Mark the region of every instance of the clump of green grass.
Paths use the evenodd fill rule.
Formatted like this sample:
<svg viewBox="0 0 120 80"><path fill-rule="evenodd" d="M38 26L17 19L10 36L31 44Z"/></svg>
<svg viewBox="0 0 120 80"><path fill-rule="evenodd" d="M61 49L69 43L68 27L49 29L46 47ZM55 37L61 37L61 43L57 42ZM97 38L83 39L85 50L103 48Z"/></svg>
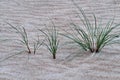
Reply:
<svg viewBox="0 0 120 80"><path fill-rule="evenodd" d="M49 30L47 27L47 31L44 31L40 29L37 29L42 32L46 38L47 43L46 41L46 44L44 41L44 44L50 52L52 55L54 60L55 58L56 60L56 55L58 48L59 42L58 37L58 33L56 29L56 26L54 24L53 22L53 26L54 25L50 31Z"/></svg>
<svg viewBox="0 0 120 80"><path fill-rule="evenodd" d="M25 46L29 54L31 54L31 51L28 38L28 35L25 28L23 27L16 27L9 23L6 23L13 28L16 32L19 36L20 34L20 38L22 39L16 39L22 43L22 45L24 45Z"/></svg>
<svg viewBox="0 0 120 80"><path fill-rule="evenodd" d="M20 43L26 47L28 53L31 54L32 52L30 48L29 40L28 39L28 35L25 28L23 27L16 27L7 22L6 22L8 25L12 27L12 30L13 28L20 37L21 38L16 40L20 41ZM34 41L33 45L34 43L33 50L34 55L36 52L40 47L43 43L44 40L41 42L38 36L38 39ZM24 51L17 52L11 55L6 56L5 58L0 60L0 62L4 61L16 55L23 54L21 53L26 52L26 50L22 50ZM4 39L6 40L1 40L3 41L10 40L12 39Z"/></svg>
<svg viewBox="0 0 120 80"><path fill-rule="evenodd" d="M74 3L78 9L81 13L82 16L78 15L80 19L83 24L83 26L74 24L72 21L71 25L74 27L71 29L73 32L74 33L70 33L66 31L68 34L69 35L61 34L68 38L72 40L72 41L80 46L83 50L92 52L93 53L97 53L102 50L105 46L113 44L120 42L118 41L120 36L119 37L119 32L114 32L114 30L116 30L120 24L114 24L114 19L113 19L108 22L107 22L105 26L103 26L101 22L99 23L98 24L97 19L95 15L93 13L94 23L92 23L85 13L84 10L83 10L78 6Z"/></svg>

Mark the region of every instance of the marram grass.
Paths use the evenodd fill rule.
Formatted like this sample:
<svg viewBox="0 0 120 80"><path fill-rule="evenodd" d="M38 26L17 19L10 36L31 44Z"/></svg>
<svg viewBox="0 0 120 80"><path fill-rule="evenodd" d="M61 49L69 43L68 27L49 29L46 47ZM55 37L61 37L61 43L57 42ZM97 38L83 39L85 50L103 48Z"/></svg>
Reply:
<svg viewBox="0 0 120 80"><path fill-rule="evenodd" d="M93 13L94 23L91 22L85 13L84 10L83 10L76 5L79 11L80 11L82 16L78 15L83 25L83 26L75 24L72 22L71 24L73 27L72 33L70 33L66 31L68 33L67 35L63 34L61 34L68 38L72 40L72 41L80 46L83 50L92 52L93 53L97 53L102 50L105 46L113 44L119 43L119 38L120 38L119 34L120 36L119 32L114 32L120 26L120 24L114 24L114 19L113 19L108 22L103 26L100 22L97 22L97 19L95 15Z"/></svg>
<svg viewBox="0 0 120 80"><path fill-rule="evenodd" d="M45 37L47 42L45 43L46 42L43 43L47 48L52 55L54 60L55 58L56 60L56 56L57 52L59 43L58 37L58 33L56 29L56 26L54 24L53 22L53 26L50 32L48 28L47 31L42 31L44 30L38 29L38 30L43 33Z"/></svg>
<svg viewBox="0 0 120 80"><path fill-rule="evenodd" d="M6 23L13 28L20 37L22 39L16 39L21 42L23 46L24 45L26 48L28 53L31 54L31 51L28 38L28 35L25 28L23 27L16 27L9 23Z"/></svg>

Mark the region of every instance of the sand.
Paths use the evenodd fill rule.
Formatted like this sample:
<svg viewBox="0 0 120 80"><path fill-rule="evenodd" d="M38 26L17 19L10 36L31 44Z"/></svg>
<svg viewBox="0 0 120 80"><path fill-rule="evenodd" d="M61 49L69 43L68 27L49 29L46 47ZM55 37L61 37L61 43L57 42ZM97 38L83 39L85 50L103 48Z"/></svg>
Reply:
<svg viewBox="0 0 120 80"><path fill-rule="evenodd" d="M76 45L64 45L64 41L65 42L69 40L60 36L61 41L59 50L58 50L57 54L57 58L56 60L52 59L52 56L45 46L40 47L40 48L35 55L33 53L29 55L28 55L26 51L21 54L12 57L8 59L4 60L5 58L12 55L24 50L26 48L18 43L20 42L13 39L17 39L20 38L9 25L8 25L4 22L8 22L15 26L24 26L26 29L29 35L28 34L31 49L33 50L33 43L36 38L38 34L41 35L37 29L37 28L44 29L44 24L48 25L46 26L51 26L51 22L50 22L49 18L53 20L60 32L63 32L62 29L69 29L70 18L76 23L80 22L78 18L76 17L75 12L77 10L70 0L0 0L0 39L12 39L7 41L1 42L0 45L0 60L3 60L5 61L0 62L0 80L120 80L120 52L119 45L114 45L105 47L101 52L95 55L93 55L89 52L85 52L80 50ZM120 4L119 0L75 0L77 4L85 10L86 14L90 15L93 11L96 15L98 19L102 18L104 23L105 22L109 20L113 18L115 14L115 23L119 23L120 19ZM91 20L92 22L92 17Z"/></svg>

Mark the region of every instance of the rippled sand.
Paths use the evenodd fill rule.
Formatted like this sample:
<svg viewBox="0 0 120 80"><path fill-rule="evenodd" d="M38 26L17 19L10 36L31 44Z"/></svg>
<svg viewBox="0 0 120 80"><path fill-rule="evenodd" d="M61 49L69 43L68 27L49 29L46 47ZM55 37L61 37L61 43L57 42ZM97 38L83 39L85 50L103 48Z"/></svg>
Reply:
<svg viewBox="0 0 120 80"><path fill-rule="evenodd" d="M12 57L4 61L0 62L0 80L120 80L120 50L118 45L114 45L111 47L105 47L99 54L93 55L88 52L84 52L79 50L79 47L76 48L75 45L64 45L64 42L68 40L66 38L62 38L60 45L60 48L57 53L57 59L55 60L52 59L52 56L45 47L41 47L38 52L34 55L35 54L28 55L25 51L21 54ZM69 29L70 17L75 23L79 23L79 19L77 17L76 19L75 11L77 10L70 0L0 0L0 39L16 39L20 37L14 33L10 26L4 22L8 22L16 26L20 26L20 25L25 27L28 33L29 38L31 47L32 50L33 46L33 42L39 33L40 34L36 29L39 28L43 29L45 24L49 26L51 25L51 24L48 18L52 18L60 32L62 32L62 29ZM120 4L119 0L76 0L76 4L77 2L81 8L82 7L88 15L92 13L93 12L95 13L98 19L103 17L103 22L107 21L115 16L115 22L118 23L120 22ZM24 50L24 46L23 48L19 43L19 42L12 40L8 41L7 41L0 43L0 60L2 60L6 58L6 57Z"/></svg>

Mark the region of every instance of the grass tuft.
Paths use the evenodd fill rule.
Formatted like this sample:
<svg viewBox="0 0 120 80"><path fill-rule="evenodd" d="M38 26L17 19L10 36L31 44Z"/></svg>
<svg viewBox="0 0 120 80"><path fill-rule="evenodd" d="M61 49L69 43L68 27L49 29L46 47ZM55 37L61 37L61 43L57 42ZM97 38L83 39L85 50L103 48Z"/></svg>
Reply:
<svg viewBox="0 0 120 80"><path fill-rule="evenodd" d="M25 28L23 27L16 27L9 23L6 23L13 28L16 32L16 33L20 35L21 39L16 39L19 41L26 47L29 54L31 54L31 52L29 44L28 35Z"/></svg>
<svg viewBox="0 0 120 80"><path fill-rule="evenodd" d="M36 52L40 47L42 45L44 41L43 39L42 43L39 38L39 35L37 40L35 40L34 45L34 49L33 53L36 54Z"/></svg>
<svg viewBox="0 0 120 80"><path fill-rule="evenodd" d="M79 45L83 50L92 52L93 53L97 53L102 50L105 46L117 43L119 43L119 37L120 39L119 32L114 32L114 30L118 28L120 25L120 24L114 24L114 19L113 19L106 23L106 24L104 27L101 23L99 24L98 24L96 16L93 13L94 23L91 22L85 13L83 9L82 9L74 3L74 4L78 9L81 13L82 16L78 15L80 19L83 24L83 26L77 25L72 22L71 24L73 27L72 29L73 33L70 33L66 31L68 34L69 35L61 34L64 36L70 39L75 43Z"/></svg>
<svg viewBox="0 0 120 80"><path fill-rule="evenodd" d="M50 32L48 28L47 27L47 31L42 31L44 30L38 29L38 30L43 33L46 38L47 43L44 42L44 44L50 52L51 54L52 52L53 58L54 59L56 59L56 55L58 48L59 42L58 37L58 33L56 29L56 27L52 21L53 25L52 30Z"/></svg>

